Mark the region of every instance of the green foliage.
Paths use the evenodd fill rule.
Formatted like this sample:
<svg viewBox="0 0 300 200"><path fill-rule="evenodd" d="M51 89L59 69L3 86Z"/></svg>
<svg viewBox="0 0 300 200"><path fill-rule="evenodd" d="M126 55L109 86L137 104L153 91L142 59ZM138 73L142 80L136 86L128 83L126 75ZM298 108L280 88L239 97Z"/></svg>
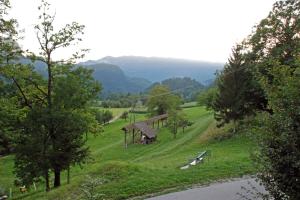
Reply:
<svg viewBox="0 0 300 200"><path fill-rule="evenodd" d="M150 145L143 145L137 144L131 145L125 150L123 145L124 143L124 136L120 129L129 123L123 120L118 120L106 126L105 131L96 139L88 139L87 144L91 152L92 161L81 166L71 166L71 174L72 178L70 184L67 184L67 177L66 173L62 173L62 186L47 193L44 192L43 185L38 183L36 192L32 190L25 194L21 194L18 187L11 185L14 179L13 168L13 155L0 158L0 184L6 188L12 187L14 198L27 200L44 199L68 199L68 197L75 199L81 196L80 190L81 186L86 180L86 174L94 178L100 177L110 182L100 185L96 189L96 193L105 194L105 199L128 199L137 196L159 192L163 190L172 188L181 189L194 184L203 184L233 177L240 177L245 174L252 174L257 172L250 159L250 150L256 147L256 143L253 142L243 134L233 136L232 138L213 143L200 143L199 138L205 131L210 124L214 122L213 115L202 107L194 107L181 110L186 114L189 121L194 121L192 127L187 127L184 134L179 131L175 139L173 139L173 135L168 128L164 127L159 130L158 137L158 141ZM208 162L205 162L188 170L180 170L179 168L188 162L188 160L195 157L199 152L210 149L212 153ZM144 114L136 114L136 120L141 121L148 117Z"/></svg>
<svg viewBox="0 0 300 200"><path fill-rule="evenodd" d="M251 58L260 63L258 66L259 72L270 78L272 77L271 73L269 77L268 69L273 68L275 66L269 62L271 59L279 62L282 64L292 65L295 64L296 60L299 55L300 41L299 33L300 29L299 23L300 23L299 11L300 7L300 2L293 0L291 1L287 0L282 1L277 1L273 6L272 10L267 17L262 20L257 26L254 32L250 37L248 42L251 49Z"/></svg>
<svg viewBox="0 0 300 200"><path fill-rule="evenodd" d="M129 113L126 111L124 111L121 116L122 119L125 119L125 122L127 120Z"/></svg>
<svg viewBox="0 0 300 200"><path fill-rule="evenodd" d="M213 109L213 107L217 97L217 93L218 91L217 87L212 87L202 92L198 95L198 104L201 106L207 106L205 107L209 110Z"/></svg>
<svg viewBox="0 0 300 200"><path fill-rule="evenodd" d="M45 176L45 169L53 169L66 170L70 165L81 164L87 158L88 150L84 145L85 143L83 136L87 131L98 132L98 127L91 125L96 123L87 113L85 106L92 97L97 95L97 88L93 80L89 71L83 71L79 68L71 71L65 72L65 76L57 78L53 88L53 103L50 115L47 107L34 106L28 113L22 124L22 131L17 142L16 153L16 171L17 177L21 180L23 184L29 185L38 180L40 176ZM48 131L50 127L55 127L51 133ZM85 85L82 84L84 81Z"/></svg>
<svg viewBox="0 0 300 200"><path fill-rule="evenodd" d="M244 118L247 116L254 115L257 110L266 110L266 101L263 92L259 86L252 72L250 63L247 59L247 56L243 54L244 47L242 45L238 45L232 50L232 55L229 59L222 72L218 76L217 84L218 90L214 100L211 104L215 112L215 119L219 122L218 126L222 126L226 123L228 123L231 121L235 122Z"/></svg>
<svg viewBox="0 0 300 200"><path fill-rule="evenodd" d="M171 93L171 91L166 86L160 85L156 85L158 86L153 87L149 93L146 105L147 105L148 109L148 110L151 114L152 115L159 115L164 114L173 109L177 109L179 106L181 102L181 98Z"/></svg>
<svg viewBox="0 0 300 200"><path fill-rule="evenodd" d="M188 102L196 100L196 97L198 93L204 89L204 86L200 83L197 81L188 77L183 77L185 78L173 78L167 79L162 81L160 84L165 86L167 87L176 94L180 96L186 101ZM160 83L155 83L147 90L153 89L152 88L159 84Z"/></svg>
<svg viewBox="0 0 300 200"><path fill-rule="evenodd" d="M186 115L180 110L175 110L173 109L168 112L168 117L167 126L172 134L174 135L174 137L175 139L178 132L178 128L182 127L182 132L184 132L185 128L192 125L192 123L188 120Z"/></svg>
<svg viewBox="0 0 300 200"><path fill-rule="evenodd" d="M256 153L256 159L260 170L259 177L273 199L284 199L295 200L300 198L299 178L300 143L299 145L300 119L300 106L299 97L300 79L299 72L300 38L299 34L300 28L300 1L277 1L268 16L259 23L254 32L248 39L245 47L239 48L239 46L233 51L233 55L230 59L224 70L218 77L218 94L213 107L216 112L216 119L221 122L219 125L232 121L236 121L242 119L246 116L254 114L257 110L269 112L263 114L263 119L258 128L260 134L258 136L259 149Z"/></svg>
<svg viewBox="0 0 300 200"><path fill-rule="evenodd" d="M71 58L65 60L53 61L52 54L58 49L67 47L81 40L80 36L83 32L84 27L75 22L55 31L53 26L54 16L49 14L50 10L49 4L45 1L41 1L39 23L35 27L41 51L38 56L31 53L29 55L33 62L38 61L45 64L47 79L37 72L30 64L18 64L22 52L16 43L17 37L17 32L14 28L15 20L5 21L3 16L8 6L8 2L1 1L1 17L0 46L1 50L0 61L0 102L1 106L0 113L1 136L0 141L6 152L15 147L15 172L19 183L29 185L44 178L46 190L50 190L49 181L49 173L54 171L54 187L60 186L60 177L61 171L68 169L70 165L81 164L87 159L88 152L83 135L89 131L93 133L98 132L100 127L87 109L88 102L96 98L101 88L98 82L93 79L91 70L78 67L74 67L74 61L78 58L82 58L85 51L75 52Z"/></svg>
<svg viewBox="0 0 300 200"><path fill-rule="evenodd" d="M1 0L0 3L0 53L1 51L0 58L0 66L4 65L3 64L19 55L22 52L19 47L17 43L18 38L19 38L18 34L17 29L16 29L18 25L15 19L12 19L7 16L8 14L8 9L10 9L10 1L8 0Z"/></svg>
<svg viewBox="0 0 300 200"><path fill-rule="evenodd" d="M245 103L245 92L247 92L247 78L249 77L249 73L246 68L245 62L241 53L242 47L238 45L232 51L232 57L229 58L228 62L225 66L223 71L219 74L217 84L218 92L213 103L213 107L215 112L215 118L219 122L218 126L222 126L226 123L229 123L232 119L232 121L236 121L243 118L246 115L251 113L248 113L253 111L251 110L246 110Z"/></svg>
<svg viewBox="0 0 300 200"><path fill-rule="evenodd" d="M105 199L105 195L103 194L101 194L96 191L97 187L105 183L106 181L101 178L92 178L91 176L87 176L85 181L86 182L82 184L80 189L81 189L83 195L80 198L80 199L85 200L100 200Z"/></svg>
<svg viewBox="0 0 300 200"><path fill-rule="evenodd" d="M113 120L113 113L111 111L107 110L94 110L95 117L99 124L104 124L108 123L112 118Z"/></svg>
<svg viewBox="0 0 300 200"><path fill-rule="evenodd" d="M272 196L276 199L288 199L295 200L300 198L300 186L299 182L300 176L300 166L299 162L300 158L300 123L299 125L300 119L300 65L295 70L290 68L291 67L282 65L280 66L276 66L270 73L273 77L273 83L269 84L265 82L264 87L268 95L269 105L273 111L273 115L266 115L264 122L265 126L262 129L262 133L260 137L260 147L258 156L256 159L261 166L261 173L259 176Z"/></svg>
<svg viewBox="0 0 300 200"><path fill-rule="evenodd" d="M18 34L16 28L18 24L15 19L9 19L7 11L10 7L10 3L9 0L1 0L0 3L0 67L0 155L9 153L13 151L15 138L19 132L14 130L14 125L21 117L21 112L18 111L19 105L16 105L17 99L15 96L16 90L12 85L8 83L7 76L4 74L9 71L11 75L14 71L11 66L7 66L11 60L19 56L22 52L17 44Z"/></svg>
<svg viewBox="0 0 300 200"><path fill-rule="evenodd" d="M141 96L133 94L127 93L129 94L111 94L106 98L102 101L101 105L105 108L128 108L133 106L137 103L139 98L141 98Z"/></svg>
<svg viewBox="0 0 300 200"><path fill-rule="evenodd" d="M16 140L19 134L19 130L15 130L15 125L20 121L21 121L24 116L25 110L21 109L21 111L16 105L16 98L8 98L10 97L2 98L4 97L0 98L0 155L3 154L8 154L14 151Z"/></svg>
<svg viewBox="0 0 300 200"><path fill-rule="evenodd" d="M299 35L300 27L300 1L278 1L273 6L272 10L267 17L260 22L255 31L250 37L248 43L250 51L249 56L255 66L257 78L265 92L268 102L269 109L272 111L270 115L265 114L263 127L260 130L259 142L260 146L256 160L260 164L261 170L260 177L264 185L274 199L288 199L295 200L300 198L299 179L299 170L300 150L299 137L300 125L299 110L300 106L299 97L299 90L300 84L299 69L300 39Z"/></svg>
<svg viewBox="0 0 300 200"><path fill-rule="evenodd" d="M236 127L233 127L233 124L230 124L230 123L218 128L216 125L216 123L212 123L199 138L199 142L202 143L214 142L218 142L229 139L233 137L237 134L232 130ZM240 132L239 130L238 132Z"/></svg>

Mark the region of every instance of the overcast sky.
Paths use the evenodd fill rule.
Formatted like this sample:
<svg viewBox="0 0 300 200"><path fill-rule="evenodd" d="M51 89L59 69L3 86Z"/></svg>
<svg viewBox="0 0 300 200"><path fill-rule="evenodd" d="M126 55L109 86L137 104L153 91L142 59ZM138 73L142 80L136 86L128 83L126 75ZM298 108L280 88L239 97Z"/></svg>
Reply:
<svg viewBox="0 0 300 200"><path fill-rule="evenodd" d="M168 57L189 59L216 62L226 62L233 45L241 40L251 33L252 27L268 14L275 0L83 0L49 0L53 8L56 12L56 25L59 27L64 24L76 21L86 26L84 40L79 47L92 49L85 59L97 59L107 56L121 56L126 55ZM20 27L25 29L24 40L20 42L23 47L35 51L38 47L33 28L37 21L39 0L11 0L12 8L10 12L12 16L18 20ZM60 52L56 57L68 56L72 50Z"/></svg>

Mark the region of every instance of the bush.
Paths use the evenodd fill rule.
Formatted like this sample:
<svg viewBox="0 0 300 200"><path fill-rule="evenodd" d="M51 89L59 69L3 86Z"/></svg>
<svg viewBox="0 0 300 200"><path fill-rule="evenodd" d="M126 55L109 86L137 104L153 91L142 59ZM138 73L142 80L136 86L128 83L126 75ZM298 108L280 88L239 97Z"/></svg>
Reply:
<svg viewBox="0 0 300 200"><path fill-rule="evenodd" d="M125 122L127 120L129 113L126 111L122 113L121 118L124 119L125 119Z"/></svg>
<svg viewBox="0 0 300 200"><path fill-rule="evenodd" d="M222 141L230 138L234 136L235 134L232 123L224 126L225 127L218 128L216 127L216 123L212 123L204 133L200 136L199 141L201 143L211 142L216 141Z"/></svg>
<svg viewBox="0 0 300 200"><path fill-rule="evenodd" d="M96 188L101 185L105 183L106 181L105 179L99 178L92 178L91 176L87 176L85 181L81 186L80 190L82 191L82 195L80 199L85 200L100 200L105 199L104 196L106 195L96 192Z"/></svg>
<svg viewBox="0 0 300 200"><path fill-rule="evenodd" d="M104 124L109 122L113 117L113 115L111 111L107 110L103 111L105 110L94 110L95 117L99 124Z"/></svg>
<svg viewBox="0 0 300 200"><path fill-rule="evenodd" d="M215 87L211 88L210 88L200 93L198 97L198 104L201 106L206 106L206 108L210 110L211 109L213 109L214 103L216 99L217 95L217 90L219 90Z"/></svg>

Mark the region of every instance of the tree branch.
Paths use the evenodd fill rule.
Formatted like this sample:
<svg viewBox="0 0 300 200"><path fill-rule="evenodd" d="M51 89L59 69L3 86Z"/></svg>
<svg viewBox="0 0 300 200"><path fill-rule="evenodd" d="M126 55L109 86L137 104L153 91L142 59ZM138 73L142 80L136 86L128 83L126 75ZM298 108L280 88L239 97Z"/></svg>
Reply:
<svg viewBox="0 0 300 200"><path fill-rule="evenodd" d="M43 95L47 96L47 93L40 88L37 83L30 79L30 78L26 78L24 79L28 81L35 86L35 88L39 90Z"/></svg>
<svg viewBox="0 0 300 200"><path fill-rule="evenodd" d="M21 94L24 100L26 105L31 109L32 109L32 105L30 103L21 87L14 77L12 77L13 82L14 82Z"/></svg>

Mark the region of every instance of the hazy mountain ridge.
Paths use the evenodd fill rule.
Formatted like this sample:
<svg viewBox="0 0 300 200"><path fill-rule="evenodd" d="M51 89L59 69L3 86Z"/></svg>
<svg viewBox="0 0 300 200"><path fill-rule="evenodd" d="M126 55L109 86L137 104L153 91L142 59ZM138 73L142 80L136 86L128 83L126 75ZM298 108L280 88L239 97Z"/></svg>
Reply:
<svg viewBox="0 0 300 200"><path fill-rule="evenodd" d="M129 56L117 57L112 57L108 56L98 60L91 60L79 63L78 65L94 70L93 77L101 83L103 88L102 95L105 96L111 93L136 93L143 92L150 87L153 82L159 82L177 77L178 78L190 77L205 85L213 80L215 71L222 68L224 64L177 59L168 58L148 57ZM45 76L45 64L37 60L34 64L36 70ZM32 62L28 59L22 58L20 62L25 64L29 64ZM171 87L171 89L177 89L172 87Z"/></svg>
<svg viewBox="0 0 300 200"><path fill-rule="evenodd" d="M78 66L82 66L89 69L93 69L93 77L101 83L103 89L101 93L102 96L106 96L110 93L137 93L142 92L151 85L151 82L143 78L127 77L122 70L118 66L110 64L102 63L96 63L88 65L84 63L79 63ZM46 76L46 64L40 61L36 61L32 63L30 59L22 58L18 61L24 64L33 64L37 71L44 76Z"/></svg>
<svg viewBox="0 0 300 200"><path fill-rule="evenodd" d="M223 63L216 63L190 60L169 58L149 57L130 56L126 56L116 57L108 56L98 60L90 60L84 63L86 65L97 63L106 63L116 65L120 67L124 72L126 76L133 77L139 77L144 78L153 82L158 82L167 79L171 77L190 77L202 83L204 83L208 80L214 79L216 70L222 69L224 65Z"/></svg>

